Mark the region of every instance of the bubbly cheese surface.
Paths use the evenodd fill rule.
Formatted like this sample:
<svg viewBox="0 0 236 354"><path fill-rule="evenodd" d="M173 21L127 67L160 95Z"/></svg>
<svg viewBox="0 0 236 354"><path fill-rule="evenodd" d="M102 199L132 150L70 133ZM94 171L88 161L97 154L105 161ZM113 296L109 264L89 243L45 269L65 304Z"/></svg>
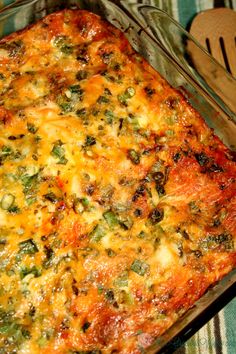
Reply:
<svg viewBox="0 0 236 354"><path fill-rule="evenodd" d="M236 213L235 163L231 153L213 133L196 111L156 72L131 47L121 32L94 14L77 10L66 10L50 15L32 26L0 40L0 353L38 354L108 353L141 354L200 298L208 288L235 267Z"/></svg>

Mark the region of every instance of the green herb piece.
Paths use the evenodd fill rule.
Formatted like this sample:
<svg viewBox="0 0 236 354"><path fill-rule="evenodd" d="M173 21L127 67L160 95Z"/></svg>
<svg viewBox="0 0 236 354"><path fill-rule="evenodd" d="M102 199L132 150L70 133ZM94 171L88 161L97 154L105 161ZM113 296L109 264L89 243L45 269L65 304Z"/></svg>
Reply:
<svg viewBox="0 0 236 354"><path fill-rule="evenodd" d="M44 195L43 195L46 200L50 201L50 202L55 204L56 203L60 200L59 199L53 192L50 192L48 193Z"/></svg>
<svg viewBox="0 0 236 354"><path fill-rule="evenodd" d="M17 347L21 345L25 340L30 339L30 333L27 328L27 327L21 324L18 324L13 318L11 322L0 322L0 333L4 336L6 337L6 341L12 345L12 346Z"/></svg>
<svg viewBox="0 0 236 354"><path fill-rule="evenodd" d="M204 165L208 164L209 160L209 157L203 152L199 153L195 153L195 157L197 161L201 167L206 166Z"/></svg>
<svg viewBox="0 0 236 354"><path fill-rule="evenodd" d="M31 239L28 239L19 243L19 247L20 251L18 251L22 254L32 254L30 255L37 253L39 251L37 246L35 242Z"/></svg>
<svg viewBox="0 0 236 354"><path fill-rule="evenodd" d="M124 105L126 106L127 104L127 100L131 98L135 95L135 89L132 87L128 87L123 94L119 94L118 97L119 102Z"/></svg>
<svg viewBox="0 0 236 354"><path fill-rule="evenodd" d="M71 102L63 102L59 104L60 107L63 113L68 113L73 111L73 106Z"/></svg>
<svg viewBox="0 0 236 354"><path fill-rule="evenodd" d="M105 296L108 301L108 302L113 303L115 299L115 296L113 290L109 289L107 291L106 289Z"/></svg>
<svg viewBox="0 0 236 354"><path fill-rule="evenodd" d="M0 148L0 166L5 160L10 159L13 157L14 157L14 153L13 149L10 146L4 145Z"/></svg>
<svg viewBox="0 0 236 354"><path fill-rule="evenodd" d="M165 131L166 135L170 136L174 136L175 134L176 133L172 130L167 130Z"/></svg>
<svg viewBox="0 0 236 354"><path fill-rule="evenodd" d="M92 242L96 243L100 241L105 235L103 227L101 225L97 224L94 228L89 234L90 242Z"/></svg>
<svg viewBox="0 0 236 354"><path fill-rule="evenodd" d="M88 76L88 72L87 72L84 70L80 70L76 75L76 79L79 81L86 79Z"/></svg>
<svg viewBox="0 0 236 354"><path fill-rule="evenodd" d="M117 255L116 254L111 248L109 248L105 250L107 254L109 257L113 257Z"/></svg>
<svg viewBox="0 0 236 354"><path fill-rule="evenodd" d="M109 211L104 212L103 215L103 216L107 223L110 228L112 228L116 226L119 222L114 212L113 212L109 210Z"/></svg>
<svg viewBox="0 0 236 354"><path fill-rule="evenodd" d="M95 145L96 143L96 139L92 136L86 136L85 144L84 145L85 147Z"/></svg>
<svg viewBox="0 0 236 354"><path fill-rule="evenodd" d="M1 208L4 210L9 210L13 205L15 200L15 196L10 193L5 193L7 194L4 194L1 200Z"/></svg>
<svg viewBox="0 0 236 354"><path fill-rule="evenodd" d="M38 131L38 127L36 127L33 123L29 123L28 121L27 125L27 129L30 133L34 134Z"/></svg>
<svg viewBox="0 0 236 354"><path fill-rule="evenodd" d="M67 164L68 160L65 156L65 150L63 146L64 144L60 141L62 140L59 140L55 142L53 148L51 152L51 155L55 158L59 159L58 164Z"/></svg>
<svg viewBox="0 0 236 354"><path fill-rule="evenodd" d="M102 95L98 97L97 102L97 103L102 104L104 103L105 104L110 102L110 99L105 96Z"/></svg>
<svg viewBox="0 0 236 354"><path fill-rule="evenodd" d="M24 194L33 194L35 191L39 182L39 174L37 173L33 175L31 175L25 174L20 177L21 182L24 188L23 190Z"/></svg>
<svg viewBox="0 0 236 354"><path fill-rule="evenodd" d="M197 201L191 201L190 203L189 201L189 205L188 203L191 213L193 214L197 214L201 212L201 211L196 202Z"/></svg>
<svg viewBox="0 0 236 354"><path fill-rule="evenodd" d="M45 269L49 269L53 264L53 261L55 254L52 248L48 246L44 246L44 252L46 256L46 258L43 262L43 266Z"/></svg>
<svg viewBox="0 0 236 354"><path fill-rule="evenodd" d="M130 230L132 228L133 224L133 220L128 216L126 218L122 219L119 220L119 223L121 227L125 230Z"/></svg>
<svg viewBox="0 0 236 354"><path fill-rule="evenodd" d="M234 243L232 235L227 233L221 233L223 234L215 235L210 235L202 241L201 245L203 249L209 250L213 249L213 250L219 247L221 247L226 251L230 251L234 250Z"/></svg>
<svg viewBox="0 0 236 354"><path fill-rule="evenodd" d="M41 270L39 269L35 266L34 266L30 268L26 267L22 267L20 271L20 278L22 279L29 274L33 274L36 278L40 276L41 276Z"/></svg>
<svg viewBox="0 0 236 354"><path fill-rule="evenodd" d="M140 233L136 236L141 239L145 239L147 236L147 235L144 231L140 231Z"/></svg>
<svg viewBox="0 0 236 354"><path fill-rule="evenodd" d="M76 114L77 116L82 118L86 116L87 112L86 108L80 108L82 109L78 109L76 112Z"/></svg>
<svg viewBox="0 0 236 354"><path fill-rule="evenodd" d="M82 213L85 209L88 209L89 205L89 200L86 198L76 198L73 203L73 207L74 211L78 214Z"/></svg>
<svg viewBox="0 0 236 354"><path fill-rule="evenodd" d="M20 212L20 208L18 206L14 205L12 205L12 206L8 208L8 212L12 214L19 214Z"/></svg>
<svg viewBox="0 0 236 354"><path fill-rule="evenodd" d="M68 42L68 37L64 36L57 36L54 40L54 45L58 48L59 48L62 53L67 54L67 55L72 54L73 50L73 46Z"/></svg>
<svg viewBox="0 0 236 354"><path fill-rule="evenodd" d="M37 197L26 197L26 202L28 206L32 205L33 204L37 201Z"/></svg>
<svg viewBox="0 0 236 354"><path fill-rule="evenodd" d="M69 87L70 92L73 94L79 94L77 95L82 96L84 92L84 91L78 83L77 85L73 85Z"/></svg>
<svg viewBox="0 0 236 354"><path fill-rule="evenodd" d="M135 259L130 268L133 271L141 276L143 276L149 271L150 267L148 264L143 261L142 261L138 259Z"/></svg>
<svg viewBox="0 0 236 354"><path fill-rule="evenodd" d="M126 287L128 286L128 272L124 272L123 274L116 279L115 278L114 285L119 287L121 287L119 288Z"/></svg>
<svg viewBox="0 0 236 354"><path fill-rule="evenodd" d="M140 153L133 149L129 149L127 153L128 160L129 158L133 164L138 165L140 162Z"/></svg>
<svg viewBox="0 0 236 354"><path fill-rule="evenodd" d="M88 198L84 197L85 198L81 198L80 200L83 206L86 208L89 206L89 202Z"/></svg>
<svg viewBox="0 0 236 354"><path fill-rule="evenodd" d="M85 333L91 325L91 323L89 322L85 322L82 326L82 331Z"/></svg>
<svg viewBox="0 0 236 354"><path fill-rule="evenodd" d="M105 110L105 114L104 112L106 118L106 122L109 124L112 124L114 119L114 115L112 111L108 110Z"/></svg>

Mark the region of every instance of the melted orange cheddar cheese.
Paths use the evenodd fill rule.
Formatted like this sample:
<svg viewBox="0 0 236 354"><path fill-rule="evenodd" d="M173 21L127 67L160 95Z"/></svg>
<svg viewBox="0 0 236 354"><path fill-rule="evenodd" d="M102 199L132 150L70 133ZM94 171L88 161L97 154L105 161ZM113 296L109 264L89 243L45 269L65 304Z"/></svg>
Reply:
<svg viewBox="0 0 236 354"><path fill-rule="evenodd" d="M0 352L27 354L141 353L159 337L206 292L208 288L235 267L236 213L235 163L230 152L183 97L175 90L134 51L120 31L93 14L78 10L66 10L50 15L32 26L0 40L0 248Z"/></svg>

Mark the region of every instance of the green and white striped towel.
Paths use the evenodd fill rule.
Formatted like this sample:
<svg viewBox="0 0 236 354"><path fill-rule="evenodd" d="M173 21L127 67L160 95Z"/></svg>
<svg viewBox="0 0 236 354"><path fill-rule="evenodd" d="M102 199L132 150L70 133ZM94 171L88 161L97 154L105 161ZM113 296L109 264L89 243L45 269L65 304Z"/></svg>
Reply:
<svg viewBox="0 0 236 354"><path fill-rule="evenodd" d="M177 350L175 354L236 354L236 299L234 299L221 311L189 340L178 350ZM236 0L215 1L211 0L141 0L140 3L151 4L156 6L167 12L179 22L187 29L195 15L200 12L215 7L228 7L236 10Z"/></svg>

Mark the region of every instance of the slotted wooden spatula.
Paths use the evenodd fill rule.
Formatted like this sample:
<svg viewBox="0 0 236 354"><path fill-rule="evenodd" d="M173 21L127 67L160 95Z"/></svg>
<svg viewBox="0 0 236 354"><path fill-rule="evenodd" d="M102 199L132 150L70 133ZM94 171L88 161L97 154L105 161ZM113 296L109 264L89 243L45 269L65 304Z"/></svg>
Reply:
<svg viewBox="0 0 236 354"><path fill-rule="evenodd" d="M218 8L214 9L208 10L198 14L193 21L190 29L190 33L196 38L203 47L205 47L212 56L223 65L232 76L236 77L236 11L226 8Z"/></svg>

